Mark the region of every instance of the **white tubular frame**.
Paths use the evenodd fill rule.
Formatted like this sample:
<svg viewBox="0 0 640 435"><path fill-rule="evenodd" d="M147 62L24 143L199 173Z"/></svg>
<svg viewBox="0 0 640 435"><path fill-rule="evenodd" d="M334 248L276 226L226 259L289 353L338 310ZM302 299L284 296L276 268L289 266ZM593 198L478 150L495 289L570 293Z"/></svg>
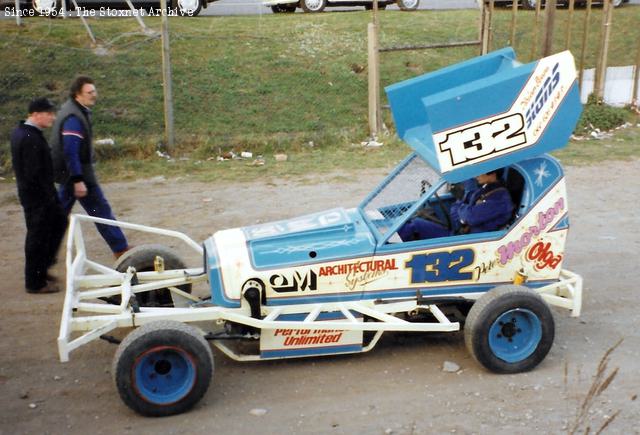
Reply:
<svg viewBox="0 0 640 435"><path fill-rule="evenodd" d="M537 289L536 290L548 304L562 308L569 309L572 317L576 317L580 316L582 303L582 295L583 281L581 276L564 268L560 274L560 281Z"/></svg>
<svg viewBox="0 0 640 435"><path fill-rule="evenodd" d="M204 248L187 236L179 232L83 215L72 215L66 245L66 291L58 340L59 357L62 362L68 361L70 352L117 328L126 327L135 327L158 320L173 320L183 322L220 322L229 321L260 329L327 329L327 322L316 320L322 312L341 312L345 319L331 322L331 329L358 331L376 331L374 338L362 351L371 351L384 331L444 332L459 331L459 322L451 322L435 304L418 304L418 300L402 300L377 303L371 300L261 307L262 319L251 318L251 309L244 300L240 308L228 308L202 305L170 308L140 307L137 313L131 305L132 294L167 288L175 295L198 303L202 300L177 289L181 285L207 281L207 276L202 267L158 272L136 272L137 284L132 284L133 267L122 273L88 259L81 229L83 221L103 224L176 238L182 241L202 256ZM563 269L560 282L536 289L549 304L570 309L573 316L579 316L582 299L582 277ZM436 318L435 322L408 322L394 315L420 309L428 311ZM242 361L262 359L258 356L237 354L220 340L213 340L213 344L230 357ZM278 321L279 315L308 313L303 321ZM108 304L98 298L120 295L121 301L120 305ZM359 321L353 313L376 320L365 322ZM72 339L72 333L82 333L77 337ZM473 298L481 294L466 295ZM91 270L96 274L86 274Z"/></svg>

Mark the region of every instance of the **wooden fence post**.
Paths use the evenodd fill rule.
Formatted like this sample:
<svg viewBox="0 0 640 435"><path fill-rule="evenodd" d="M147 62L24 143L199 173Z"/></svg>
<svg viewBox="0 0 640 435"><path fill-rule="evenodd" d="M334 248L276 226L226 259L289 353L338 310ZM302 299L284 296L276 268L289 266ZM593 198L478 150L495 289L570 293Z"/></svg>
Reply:
<svg viewBox="0 0 640 435"><path fill-rule="evenodd" d="M632 106L636 106L636 109L640 108L640 97L638 94L638 81L640 78L640 39L638 42L638 47L636 55L636 59L634 72L633 79L632 102Z"/></svg>
<svg viewBox="0 0 640 435"><path fill-rule="evenodd" d="M510 41L510 45L515 48L516 30L517 15L518 9L518 1L513 1L512 4L512 11L511 28Z"/></svg>
<svg viewBox="0 0 640 435"><path fill-rule="evenodd" d="M569 0L568 12L567 17L566 27L565 42L565 50L570 50L571 40L572 26L575 3L575 0Z"/></svg>
<svg viewBox="0 0 640 435"><path fill-rule="evenodd" d="M376 138L381 129L380 110L380 88L378 40L377 25L372 22L368 24L368 91L369 97L368 104L369 124L370 134L372 138Z"/></svg>
<svg viewBox="0 0 640 435"><path fill-rule="evenodd" d="M546 0L545 9L545 16L543 46L543 55L544 57L548 56L552 54L553 46L553 37L555 24L556 6L556 0Z"/></svg>
<svg viewBox="0 0 640 435"><path fill-rule="evenodd" d="M486 1L484 0L482 1L481 14L480 34L481 46L481 55L487 54L489 50L490 19L489 7Z"/></svg>
<svg viewBox="0 0 640 435"><path fill-rule="evenodd" d="M489 0L489 7L488 28L488 32L487 51L491 51L492 50L493 38L493 18L495 7L495 0Z"/></svg>
<svg viewBox="0 0 640 435"><path fill-rule="evenodd" d="M174 120L173 106L172 81L170 51L167 10L167 0L161 0L160 6L162 11L161 26L162 58L163 85L164 95L164 109L165 131L164 137L166 149L169 153L173 151L175 143Z"/></svg>
<svg viewBox="0 0 640 435"><path fill-rule="evenodd" d="M530 55L530 60L534 60L537 56L538 50L538 43L539 23L539 19L541 8L541 0L538 0L536 3L535 15L534 30L532 41L532 45Z"/></svg>
<svg viewBox="0 0 640 435"><path fill-rule="evenodd" d="M600 45L594 84L594 89L596 96L599 100L603 98L604 94L604 90L607 64L610 34L612 20L613 6L611 0L605 0L603 14L603 26Z"/></svg>
<svg viewBox="0 0 640 435"><path fill-rule="evenodd" d="M592 0L587 0L585 19L583 29L583 34L581 52L579 66L579 86L582 87L583 75L585 61L586 49L587 44L590 25L590 20L592 8Z"/></svg>

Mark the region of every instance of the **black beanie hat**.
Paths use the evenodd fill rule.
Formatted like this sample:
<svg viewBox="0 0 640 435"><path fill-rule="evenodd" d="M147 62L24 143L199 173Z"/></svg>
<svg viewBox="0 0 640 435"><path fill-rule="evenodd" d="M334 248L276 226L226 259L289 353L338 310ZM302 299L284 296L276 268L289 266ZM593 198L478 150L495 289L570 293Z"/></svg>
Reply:
<svg viewBox="0 0 640 435"><path fill-rule="evenodd" d="M29 103L28 110L29 114L37 112L55 112L55 106L53 102L46 98L35 98Z"/></svg>

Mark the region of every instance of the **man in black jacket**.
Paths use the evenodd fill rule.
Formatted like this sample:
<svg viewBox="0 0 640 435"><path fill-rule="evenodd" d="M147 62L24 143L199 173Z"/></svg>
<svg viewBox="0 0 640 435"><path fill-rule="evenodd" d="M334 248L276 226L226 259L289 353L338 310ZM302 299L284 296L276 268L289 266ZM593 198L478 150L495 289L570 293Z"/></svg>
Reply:
<svg viewBox="0 0 640 435"><path fill-rule="evenodd" d="M53 169L49 146L42 133L42 129L51 127L55 119L55 109L53 104L45 98L38 98L31 102L28 109L29 115L26 121L21 121L17 128L12 132L11 139L12 162L16 177L19 198L24 210L27 232L25 244L25 286L28 293L53 293L60 290L54 283L55 278L48 274L48 270L55 262L55 258L67 226L67 217L60 203L54 184Z"/></svg>

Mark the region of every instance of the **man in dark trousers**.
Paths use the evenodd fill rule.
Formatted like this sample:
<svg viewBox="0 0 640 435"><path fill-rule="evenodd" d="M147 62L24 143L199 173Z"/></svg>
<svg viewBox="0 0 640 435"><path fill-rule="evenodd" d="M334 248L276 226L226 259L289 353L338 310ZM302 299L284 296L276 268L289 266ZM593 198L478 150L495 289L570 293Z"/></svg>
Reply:
<svg viewBox="0 0 640 435"><path fill-rule="evenodd" d="M30 293L52 293L60 291L54 282L56 279L48 274L48 270L55 262L55 258L67 226L67 215L62 208L55 189L52 162L49 147L41 129L51 127L55 119L55 109L53 104L44 97L32 101L28 108L29 115L26 121L21 121L17 128L12 132L11 139L12 162L16 177L19 198L24 210L27 230L25 245L25 290Z"/></svg>
<svg viewBox="0 0 640 435"><path fill-rule="evenodd" d="M70 97L62 106L57 115L57 119L52 130L51 143L56 182L60 183L59 196L63 207L68 215L77 199L90 216L115 220L112 210L101 189L95 174L93 165L94 157L92 135L91 109L97 101L97 91L93 80L86 76L78 76L73 81L70 91ZM96 224L97 229L114 254L117 259L129 249L128 242L120 228L112 225Z"/></svg>
<svg viewBox="0 0 640 435"><path fill-rule="evenodd" d="M496 231L508 223L512 217L514 206L509 192L499 178L501 170L497 169L465 182L465 192L463 198L455 202L450 208L451 228L447 228L441 224L419 217L414 217L402 226L398 231L400 238L404 241L420 240L448 236L458 234L463 234L492 231Z"/></svg>

